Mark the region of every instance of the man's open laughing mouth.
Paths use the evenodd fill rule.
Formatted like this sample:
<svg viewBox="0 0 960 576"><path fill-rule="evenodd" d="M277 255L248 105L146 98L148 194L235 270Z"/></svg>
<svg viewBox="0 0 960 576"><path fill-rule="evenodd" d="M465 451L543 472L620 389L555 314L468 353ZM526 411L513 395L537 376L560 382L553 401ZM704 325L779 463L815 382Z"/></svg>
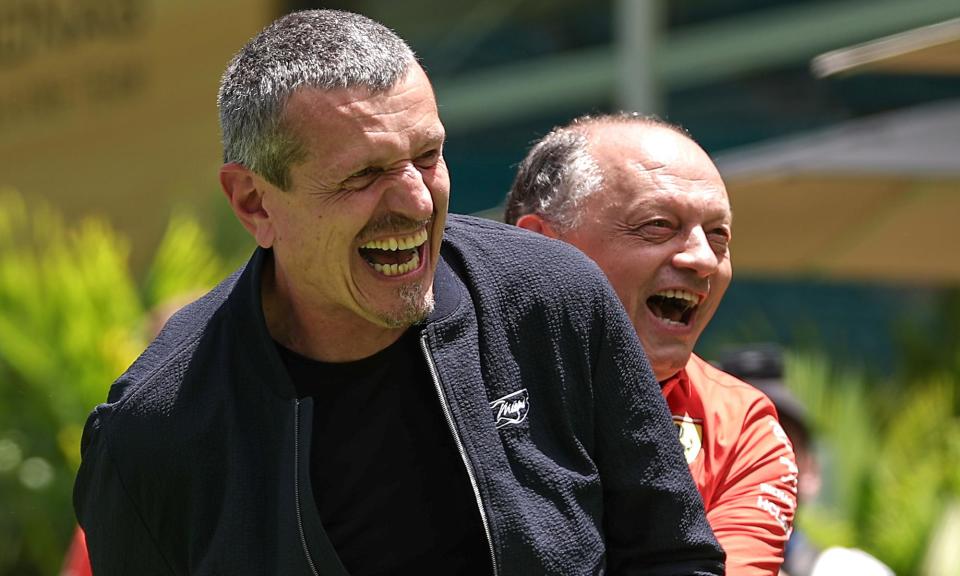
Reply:
<svg viewBox="0 0 960 576"><path fill-rule="evenodd" d="M418 269L424 258L423 250L425 249L428 233L425 228L409 234L381 238L364 243L359 248L360 256L379 274L390 277L407 274Z"/></svg>
<svg viewBox="0 0 960 576"><path fill-rule="evenodd" d="M681 289L667 289L658 292L646 300L647 307L653 314L667 325L681 327L690 325L701 301L701 297L691 292Z"/></svg>

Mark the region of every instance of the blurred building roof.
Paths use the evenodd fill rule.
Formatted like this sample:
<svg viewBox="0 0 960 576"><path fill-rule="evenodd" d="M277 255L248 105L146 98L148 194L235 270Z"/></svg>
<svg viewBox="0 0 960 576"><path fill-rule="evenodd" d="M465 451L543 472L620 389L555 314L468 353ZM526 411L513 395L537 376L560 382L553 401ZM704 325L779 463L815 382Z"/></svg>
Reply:
<svg viewBox="0 0 960 576"><path fill-rule="evenodd" d="M950 100L855 120L811 133L750 146L722 154L716 160L730 193L737 227L733 246L738 272L760 275L800 275L854 279L960 283L960 243L954 230L960 211L960 100Z"/></svg>
<svg viewBox="0 0 960 576"><path fill-rule="evenodd" d="M935 24L914 29L850 47L830 51L813 59L811 67L816 75L823 77L841 73L870 72L910 74L960 75L960 17Z"/></svg>

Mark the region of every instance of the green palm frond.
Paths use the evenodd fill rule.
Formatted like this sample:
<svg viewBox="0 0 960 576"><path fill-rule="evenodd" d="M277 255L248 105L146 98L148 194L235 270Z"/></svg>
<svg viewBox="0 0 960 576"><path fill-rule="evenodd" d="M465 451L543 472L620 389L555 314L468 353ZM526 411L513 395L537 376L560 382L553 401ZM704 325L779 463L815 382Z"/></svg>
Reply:
<svg viewBox="0 0 960 576"><path fill-rule="evenodd" d="M0 190L0 449L0 501L11 505L0 518L0 574L28 564L38 573L56 573L73 524L70 503L72 480L79 461L79 444L83 423L92 407L105 399L109 385L143 350L150 335L144 327L152 306L211 287L226 271L199 224L185 212L172 217L145 285L141 287L129 264L130 244L104 221L89 217L69 226L53 208L40 204L29 204L13 190Z"/></svg>
<svg viewBox="0 0 960 576"><path fill-rule="evenodd" d="M793 354L786 357L787 382L808 409L822 447L821 454L825 470L825 487L818 501L802 506L797 521L820 546L839 545L861 548L875 555L901 575L917 574L924 557L933 554L927 550L944 513L942 502L960 498L960 421L956 412L956 377L948 374L896 388L867 380L861 373L832 370L824 356L813 354Z"/></svg>
<svg viewBox="0 0 960 576"><path fill-rule="evenodd" d="M144 297L149 307L158 306L187 294L195 294L209 289L225 275L224 260L215 252L208 235L195 219L183 212L177 212L171 217L165 234L157 251L145 283Z"/></svg>

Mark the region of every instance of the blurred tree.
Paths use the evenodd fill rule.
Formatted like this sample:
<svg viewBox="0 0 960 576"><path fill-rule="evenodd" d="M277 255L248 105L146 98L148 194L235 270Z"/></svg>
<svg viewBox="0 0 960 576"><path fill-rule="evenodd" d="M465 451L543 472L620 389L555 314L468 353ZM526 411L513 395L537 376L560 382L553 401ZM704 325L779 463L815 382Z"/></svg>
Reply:
<svg viewBox="0 0 960 576"><path fill-rule="evenodd" d="M0 502L0 573L21 576L57 573L73 526L71 495L74 475L79 462L79 443L85 418L93 406L105 399L109 384L134 360L152 335L148 311L183 294L193 294L210 287L226 274L222 260L212 249L204 231L195 220L184 214L174 214L145 281L139 285L128 265L129 244L101 220L89 218L70 228L49 206L28 206L21 195L9 190L0 190Z"/></svg>
<svg viewBox="0 0 960 576"><path fill-rule="evenodd" d="M960 287L949 287L942 290L933 296L932 308L935 321L932 325L911 322L909 318L903 319L896 333L899 345L903 353L903 368L901 379L908 382L917 380L918 376L927 377L944 373L960 374Z"/></svg>
<svg viewBox="0 0 960 576"><path fill-rule="evenodd" d="M897 384L868 382L861 373L832 371L822 355L807 352L788 355L786 381L808 409L819 440L821 459L824 464L824 487L817 501L801 503L797 523L820 547L839 545L864 549L890 566L899 575L947 576L934 560L943 556L940 532L954 530L951 512L943 503L960 501L960 416L956 409L958 373L947 371Z"/></svg>

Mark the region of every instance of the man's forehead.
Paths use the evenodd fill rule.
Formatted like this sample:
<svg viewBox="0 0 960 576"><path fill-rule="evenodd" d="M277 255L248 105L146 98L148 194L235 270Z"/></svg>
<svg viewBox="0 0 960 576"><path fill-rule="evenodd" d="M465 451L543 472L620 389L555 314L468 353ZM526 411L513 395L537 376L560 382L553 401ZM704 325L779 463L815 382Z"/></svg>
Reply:
<svg viewBox="0 0 960 576"><path fill-rule="evenodd" d="M362 87L327 90L309 87L300 88L291 96L284 110L284 121L290 129L308 141L318 139L329 141L332 134L341 139L354 135L384 133L415 133L418 140L443 141L445 133L440 121L431 85L423 78L402 82L387 90L374 92Z"/></svg>
<svg viewBox="0 0 960 576"><path fill-rule="evenodd" d="M416 101L424 106L437 108L432 86L425 73L419 65L414 64L391 87L384 89L374 89L364 86L352 86L332 89L307 85L298 86L288 98L284 110L285 114L296 113L308 109L321 109L327 112L338 110L347 115L353 116L363 113L366 109L387 106L396 106Z"/></svg>

